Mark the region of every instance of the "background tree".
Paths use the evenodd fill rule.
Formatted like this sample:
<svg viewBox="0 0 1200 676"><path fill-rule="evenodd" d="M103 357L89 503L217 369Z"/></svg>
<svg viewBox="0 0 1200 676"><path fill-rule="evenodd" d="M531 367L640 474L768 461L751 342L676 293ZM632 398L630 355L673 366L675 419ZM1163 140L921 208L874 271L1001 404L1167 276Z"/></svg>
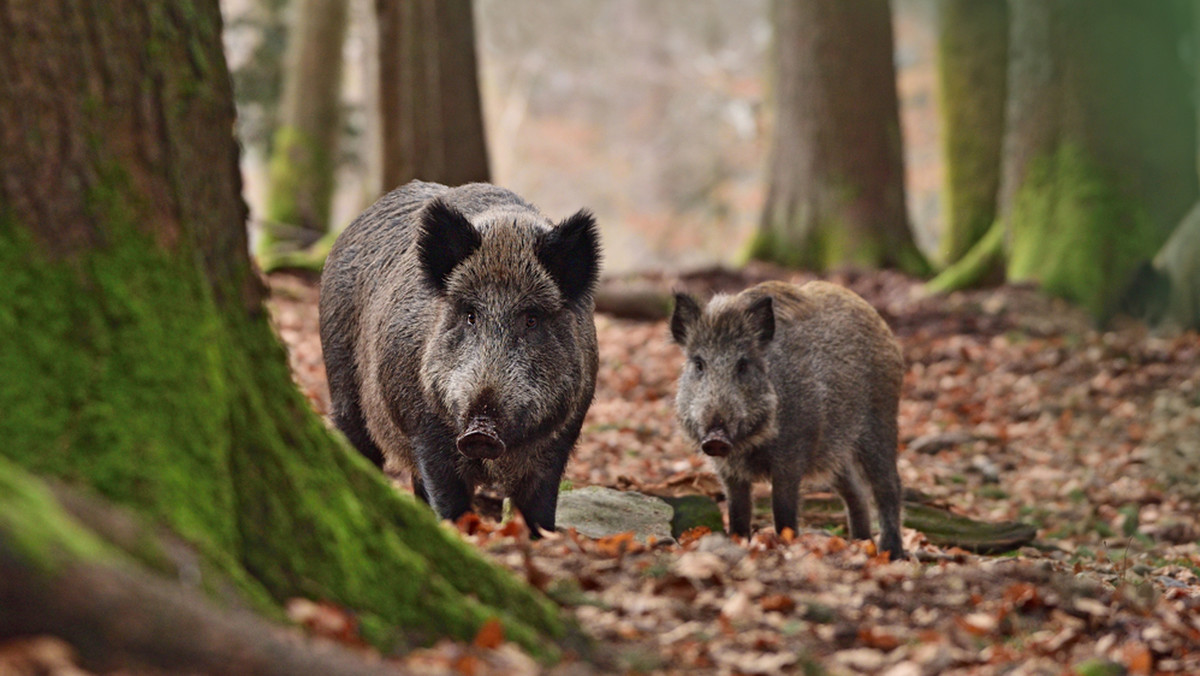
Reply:
<svg viewBox="0 0 1200 676"><path fill-rule="evenodd" d="M485 141L477 71L474 24L471 0L377 0L376 8L379 31L380 95L383 124L383 189L387 191L414 179L457 185L468 182L489 180L488 159Z"/></svg>
<svg viewBox="0 0 1200 676"><path fill-rule="evenodd" d="M258 0L246 4L242 12L226 14L224 34L238 112L237 123L238 136L244 147L255 146L269 152L271 145L271 134L279 127L278 116L282 94L288 30L287 19L289 0Z"/></svg>
<svg viewBox="0 0 1200 676"><path fill-rule="evenodd" d="M328 233L335 182L341 125L341 86L343 67L343 44L346 30L348 1L343 0L297 0L293 4L293 18L282 97L269 163L265 224L257 249L260 265L267 271L281 266L302 264L305 256L296 254L319 240Z"/></svg>
<svg viewBox="0 0 1200 676"><path fill-rule="evenodd" d="M996 225L968 256L930 283L934 291L973 283L994 260L1003 260L1008 280L1037 282L1045 290L1078 303L1101 320L1111 314L1128 293L1136 271L1153 257L1197 198L1196 124L1190 68L1178 51L1191 22L1184 5L1177 3L1132 4L1118 0L1046 2L1015 0L1009 4L1011 16L1006 123Z"/></svg>
<svg viewBox="0 0 1200 676"><path fill-rule="evenodd" d="M0 50L0 268L0 461L0 598L9 632L15 608L48 623L48 607L27 595L59 590L55 581L81 563L127 566L130 557L198 588L277 614L277 602L296 596L330 600L356 610L365 637L386 649L413 635L471 637L490 616L502 619L510 637L537 653L548 654L565 629L549 603L488 562L437 522L427 508L394 491L374 468L330 435L295 388L262 306L264 290L247 257L230 81L221 45L217 0L163 3L140 0L0 0L0 19L9 49ZM143 537L114 538L101 546L95 530L68 519L28 471L92 491L182 535L197 554L173 566L171 550ZM64 625L89 637L103 627ZM88 622L121 621L100 612ZM80 589L76 578L61 589ZM123 547L119 561L107 552Z"/></svg>
<svg viewBox="0 0 1200 676"><path fill-rule="evenodd" d="M843 265L871 267L894 266L919 274L926 265L911 236L906 209L891 22L887 0L864 0L860 2L825 2L821 0L776 0L772 5L774 30L774 74L776 118L768 171L768 193L760 229L750 246L750 257L821 270Z"/></svg>
<svg viewBox="0 0 1200 676"><path fill-rule="evenodd" d="M941 135L945 176L944 186L945 224L940 243L940 262L946 265L958 261L987 231L995 220L1006 97L1008 22L1007 0L941 0L938 6L938 42L937 69L940 97Z"/></svg>

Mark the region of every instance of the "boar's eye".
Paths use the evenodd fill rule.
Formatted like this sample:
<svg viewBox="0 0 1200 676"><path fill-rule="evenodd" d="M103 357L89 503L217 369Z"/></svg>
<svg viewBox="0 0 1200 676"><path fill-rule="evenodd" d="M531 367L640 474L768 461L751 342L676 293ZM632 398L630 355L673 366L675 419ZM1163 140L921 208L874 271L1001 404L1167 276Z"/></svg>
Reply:
<svg viewBox="0 0 1200 676"><path fill-rule="evenodd" d="M703 358L699 356L694 356L691 361L695 369L698 373L703 373L705 369L705 362Z"/></svg>
<svg viewBox="0 0 1200 676"><path fill-rule="evenodd" d="M736 371L737 375L744 375L748 372L749 368L749 361L746 357L742 357L737 361L736 366Z"/></svg>
<svg viewBox="0 0 1200 676"><path fill-rule="evenodd" d="M465 314L465 318L468 325L475 325L477 321L477 316L475 310L467 310Z"/></svg>
<svg viewBox="0 0 1200 676"><path fill-rule="evenodd" d="M525 329L535 329L539 324L539 319L538 314L534 311L528 311L524 313L523 321Z"/></svg>

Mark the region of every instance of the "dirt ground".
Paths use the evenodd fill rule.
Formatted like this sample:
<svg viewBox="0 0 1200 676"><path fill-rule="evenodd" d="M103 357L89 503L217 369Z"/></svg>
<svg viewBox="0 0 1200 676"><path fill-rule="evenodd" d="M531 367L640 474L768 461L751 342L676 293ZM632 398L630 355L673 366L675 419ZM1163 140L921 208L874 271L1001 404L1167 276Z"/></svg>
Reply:
<svg viewBox="0 0 1200 676"><path fill-rule="evenodd" d="M917 530L903 533L914 560L890 563L868 543L845 540L838 531L807 529L780 539L760 516L758 533L747 542L694 532L675 544L642 545L622 536L597 540L561 533L532 543L518 526L501 527L490 515L459 524L466 538L563 604L601 647L602 667L571 660L555 670L573 673L608 671L671 673L699 670L720 673L1041 674L1200 673L1200 380L1200 335L1155 336L1131 321L1100 332L1069 306L1018 286L923 299L917 282L891 272L829 276L864 296L882 313L902 342L908 365L900 411L900 473L906 487L959 514L986 521L1021 520L1038 526L1037 541L1013 553L991 557L932 546ZM596 397L565 478L574 484L722 495L706 461L676 433L672 412L674 384L683 360L663 321L633 321L597 315L601 365ZM316 287L311 280L284 274L272 277L274 322L288 349L297 382L320 413L329 409L317 330ZM521 673L538 668L508 643L478 642L470 646L446 642L398 660L409 669L430 673ZM765 278L810 279L770 268L755 267L739 272L712 270L682 277L647 277L636 281L664 289L684 287L701 294L738 289Z"/></svg>

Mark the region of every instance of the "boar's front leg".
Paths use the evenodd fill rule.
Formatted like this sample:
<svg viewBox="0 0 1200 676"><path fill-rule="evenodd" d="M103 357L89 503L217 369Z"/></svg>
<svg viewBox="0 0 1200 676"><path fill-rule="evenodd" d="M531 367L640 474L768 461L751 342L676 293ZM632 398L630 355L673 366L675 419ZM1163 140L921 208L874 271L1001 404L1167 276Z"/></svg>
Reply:
<svg viewBox="0 0 1200 676"><path fill-rule="evenodd" d="M536 538L540 537L539 528L551 532L555 530L558 493L562 474L553 474L539 478L534 486L526 492L512 496L513 505L520 511L525 520L530 532L531 537Z"/></svg>
<svg viewBox="0 0 1200 676"><path fill-rule="evenodd" d="M453 460L437 450L435 446L425 441L414 441L414 452L419 478L414 477L414 489L417 489L417 495L427 501L440 518L455 521L466 512L470 511L474 488L459 476Z"/></svg>
<svg viewBox="0 0 1200 676"><path fill-rule="evenodd" d="M793 533L797 533L799 506L800 508L800 479L801 473L791 468L783 469L776 468L772 473L771 481L773 520L775 530L778 535L786 528L792 529Z"/></svg>
<svg viewBox="0 0 1200 676"><path fill-rule="evenodd" d="M430 500L427 492L420 478L419 472L414 471L412 476L411 483L414 495L427 504L429 504Z"/></svg>
<svg viewBox="0 0 1200 676"><path fill-rule="evenodd" d="M533 538L540 537L539 528L553 533L556 525L557 500L561 481L570 452L570 445L559 452L551 454L552 459L549 466L540 475L530 478L525 486L515 491L511 497L513 504L522 514Z"/></svg>
<svg viewBox="0 0 1200 676"><path fill-rule="evenodd" d="M750 481L740 478L729 476L722 476L723 481L728 500L728 512L729 530L731 534L746 537L750 535L752 511L751 494L751 485Z"/></svg>

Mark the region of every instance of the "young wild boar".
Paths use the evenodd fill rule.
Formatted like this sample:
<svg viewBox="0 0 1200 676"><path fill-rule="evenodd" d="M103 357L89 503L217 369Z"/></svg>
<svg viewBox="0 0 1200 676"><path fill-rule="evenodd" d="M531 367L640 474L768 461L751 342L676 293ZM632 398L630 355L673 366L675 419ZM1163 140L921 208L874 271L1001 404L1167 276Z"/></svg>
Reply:
<svg viewBox="0 0 1200 676"><path fill-rule="evenodd" d="M412 469L414 491L443 518L454 519L469 510L476 485L493 483L512 499L536 536L538 527L553 530L560 479L593 396L598 360L592 298L600 263L598 233L593 217L584 210L555 225L514 193L485 183L453 188L415 180L387 194L350 224L337 240L323 270L320 301L320 331L331 394L333 420L362 454L381 467L386 457L395 459Z"/></svg>
<svg viewBox="0 0 1200 676"><path fill-rule="evenodd" d="M882 527L880 547L896 559L904 556L900 535L901 486L896 466L898 401L904 369L902 352L885 322L869 304L849 290L823 281L798 286L768 281L734 296L716 295L703 310L691 296L678 294L670 325L673 339L683 347L687 359L678 386L677 415L683 431L711 458L728 494L730 531L746 537L751 525L751 481L770 478L775 529L796 528L802 478L827 476L845 503L852 538L870 539L870 516L862 479L871 486Z"/></svg>

